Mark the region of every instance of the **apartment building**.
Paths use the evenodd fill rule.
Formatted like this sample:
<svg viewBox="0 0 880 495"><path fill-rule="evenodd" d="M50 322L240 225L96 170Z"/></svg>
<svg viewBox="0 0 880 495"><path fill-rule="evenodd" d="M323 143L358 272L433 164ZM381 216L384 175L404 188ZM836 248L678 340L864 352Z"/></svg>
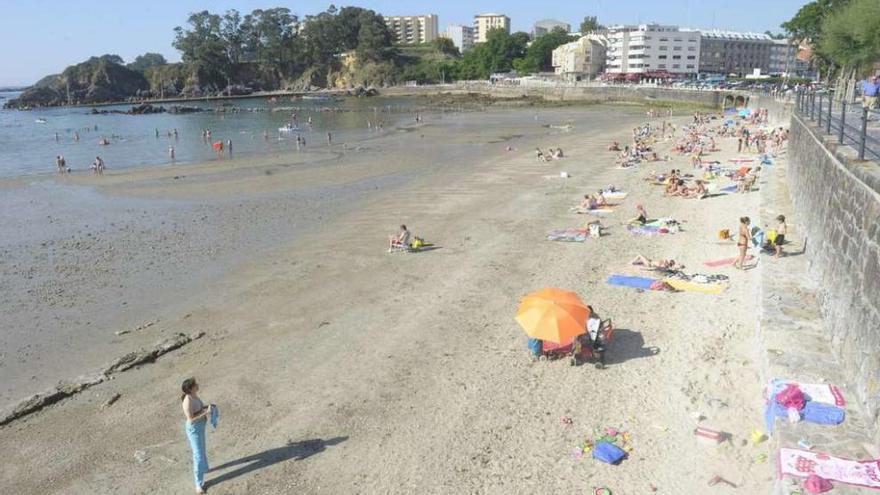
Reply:
<svg viewBox="0 0 880 495"><path fill-rule="evenodd" d="M386 24L393 35L396 43L405 44L415 44L428 43L437 39L439 35L438 20L438 16L434 14L427 15L403 16L385 16L384 19Z"/></svg>
<svg viewBox="0 0 880 495"><path fill-rule="evenodd" d="M573 42L561 45L552 51L552 64L556 74L571 80L593 79L604 71L606 58L606 47L609 39L599 35L587 35Z"/></svg>
<svg viewBox="0 0 880 495"><path fill-rule="evenodd" d="M487 35L490 30L499 28L504 30L509 33L510 31L510 18L503 14L489 13L484 14L479 14L474 16L474 39L476 43L481 43L487 41Z"/></svg>
<svg viewBox="0 0 880 495"><path fill-rule="evenodd" d="M716 30L701 30L702 56L700 60L700 72L708 74L735 74L741 76L754 73L757 68L764 74L771 74L771 54L775 41L765 34L759 33L746 33Z"/></svg>
<svg viewBox="0 0 880 495"><path fill-rule="evenodd" d="M798 44L793 44L789 39L782 39L780 40L772 40L770 56L769 75L803 76L810 73L810 66L809 62L798 59L799 48Z"/></svg>
<svg viewBox="0 0 880 495"><path fill-rule="evenodd" d="M458 49L462 53L474 47L474 28L469 26L457 25L448 25L444 37L451 39L454 44Z"/></svg>
<svg viewBox="0 0 880 495"><path fill-rule="evenodd" d="M545 35L557 28L561 28L567 33L571 31L571 28L570 24L564 22L551 19L546 19L535 22L530 33L532 39Z"/></svg>
<svg viewBox="0 0 880 495"><path fill-rule="evenodd" d="M642 24L640 25L621 25L608 28L608 46L606 54L606 71L610 73L642 73L664 71L675 74L696 75L699 70L701 47L700 31L682 29L676 26L666 26L655 24Z"/></svg>

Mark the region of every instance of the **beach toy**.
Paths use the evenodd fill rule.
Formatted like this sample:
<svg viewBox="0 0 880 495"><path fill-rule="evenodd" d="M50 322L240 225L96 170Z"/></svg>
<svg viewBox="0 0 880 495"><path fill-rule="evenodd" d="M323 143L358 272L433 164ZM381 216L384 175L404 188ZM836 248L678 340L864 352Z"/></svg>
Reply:
<svg viewBox="0 0 880 495"><path fill-rule="evenodd" d="M766 462L768 458L767 454L766 453L762 453L755 457L754 461L756 464L760 464Z"/></svg>
<svg viewBox="0 0 880 495"><path fill-rule="evenodd" d="M707 444L717 445L723 441L726 435L722 431L713 429L705 426L699 426L693 431L698 440Z"/></svg>
<svg viewBox="0 0 880 495"><path fill-rule="evenodd" d="M767 439L766 435L762 431L758 429L753 429L750 435L751 442L755 445L759 444Z"/></svg>
<svg viewBox="0 0 880 495"><path fill-rule="evenodd" d="M605 487L599 487L594 490L594 495L612 495L612 494L611 490Z"/></svg>

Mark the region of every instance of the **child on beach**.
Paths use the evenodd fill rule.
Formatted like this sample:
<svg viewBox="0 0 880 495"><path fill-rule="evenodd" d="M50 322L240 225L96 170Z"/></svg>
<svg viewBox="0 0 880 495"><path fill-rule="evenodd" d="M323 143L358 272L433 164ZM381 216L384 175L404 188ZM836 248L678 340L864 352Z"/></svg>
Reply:
<svg viewBox="0 0 880 495"><path fill-rule="evenodd" d="M778 223L776 229L776 236L774 240L773 244L775 251L774 259L778 259L782 253L782 245L785 241L785 237L787 229L786 219L784 215L779 215L776 219Z"/></svg>

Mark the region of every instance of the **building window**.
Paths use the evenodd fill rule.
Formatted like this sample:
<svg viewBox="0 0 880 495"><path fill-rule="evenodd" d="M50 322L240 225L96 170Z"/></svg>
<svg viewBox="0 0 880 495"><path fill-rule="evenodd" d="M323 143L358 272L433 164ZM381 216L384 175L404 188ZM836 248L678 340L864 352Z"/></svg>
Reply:
<svg viewBox="0 0 880 495"><path fill-rule="evenodd" d="M695 68L694 67L694 65L687 65L686 68L691 69Z"/></svg>
<svg viewBox="0 0 880 495"><path fill-rule="evenodd" d="M675 69L681 68L680 67L680 65L679 64L675 64L671 67Z"/></svg>
<svg viewBox="0 0 880 495"><path fill-rule="evenodd" d="M690 55L686 57L688 58L686 59L690 60L694 60L696 56Z"/></svg>
<svg viewBox="0 0 880 495"><path fill-rule="evenodd" d="M659 63L658 68L664 69L666 68L666 64L660 64Z"/></svg>
<svg viewBox="0 0 880 495"><path fill-rule="evenodd" d="M662 60L663 60L667 59L667 55L659 55L658 58Z"/></svg>
<svg viewBox="0 0 880 495"><path fill-rule="evenodd" d="M688 47L688 51L695 51L695 47Z"/></svg>
<svg viewBox="0 0 880 495"><path fill-rule="evenodd" d="M678 60L681 59L681 56L679 55L674 55L673 58L674 60Z"/></svg>
<svg viewBox="0 0 880 495"><path fill-rule="evenodd" d="M673 51L681 51L682 49L682 47L680 46L674 46L673 49Z"/></svg>
<svg viewBox="0 0 880 495"><path fill-rule="evenodd" d="M661 42L668 42L668 38L664 38L662 37L658 40Z"/></svg>
<svg viewBox="0 0 880 495"><path fill-rule="evenodd" d="M668 49L668 47L666 46L661 46L657 48L661 51L667 51Z"/></svg>

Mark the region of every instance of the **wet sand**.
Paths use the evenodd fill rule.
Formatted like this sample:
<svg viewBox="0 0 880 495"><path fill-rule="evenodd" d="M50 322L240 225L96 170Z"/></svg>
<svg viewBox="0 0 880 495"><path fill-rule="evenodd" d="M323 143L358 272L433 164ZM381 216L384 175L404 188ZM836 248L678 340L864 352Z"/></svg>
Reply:
<svg viewBox="0 0 880 495"><path fill-rule="evenodd" d="M751 354L755 273L726 270L732 285L723 295L640 293L603 284L609 274L624 271L635 254L676 258L697 272L703 260L732 256L734 248L713 242L717 229L733 227L738 216L757 211L757 194L728 196L701 201L665 198L640 178L652 167L631 171L616 170L607 143L627 140L630 128L646 119L636 107L503 110L451 116L341 151L111 174L102 178L43 179L11 188L20 215L3 215L3 229L17 234L3 241L2 304L13 309L2 330L4 404L174 332L206 331L204 339L2 429L0 450L7 453L0 479L14 493L180 493L191 488L191 464L176 393L181 379L194 374L203 385L202 397L222 407L221 428L209 433L210 493L580 493L600 485L625 493L708 493L705 481L717 473L755 494L769 486L770 467L752 462L759 450L739 443L760 420L760 394ZM528 360L521 331L512 319L521 295L546 285L574 289L619 327L605 370ZM605 220L610 235L580 245L544 241L547 230L582 225L586 220L567 211L583 194L612 183L631 191L626 203ZM600 425L630 430L635 451L617 468L570 456L572 447ZM685 231L672 237L632 238L622 226L640 200L652 215L685 219ZM439 248L414 255L386 255L387 236L402 222ZM695 412L734 435L729 445L716 449L694 443ZM568 158L545 165L534 161L534 147L563 147ZM118 337L113 332L157 319L152 327ZM100 407L115 392L123 395L111 408ZM686 168L682 158L656 168ZM543 127L573 122L572 131ZM732 157L728 140L718 158ZM571 179L544 178L565 170Z"/></svg>

